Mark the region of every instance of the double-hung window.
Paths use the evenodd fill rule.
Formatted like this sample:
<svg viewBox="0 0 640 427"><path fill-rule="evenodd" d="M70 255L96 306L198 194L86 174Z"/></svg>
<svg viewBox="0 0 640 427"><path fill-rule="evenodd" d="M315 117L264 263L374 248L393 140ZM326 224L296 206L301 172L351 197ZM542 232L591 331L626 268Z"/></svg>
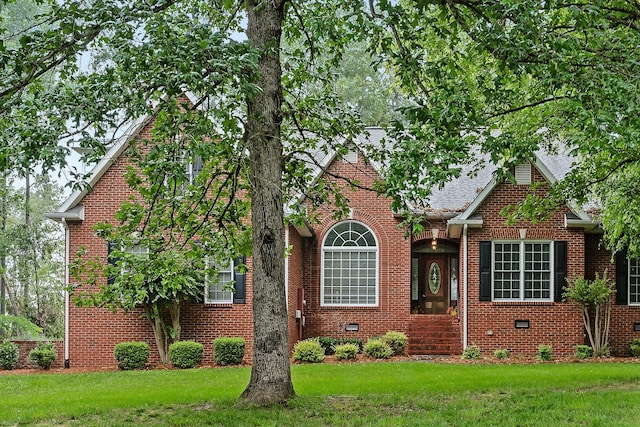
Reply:
<svg viewBox="0 0 640 427"><path fill-rule="evenodd" d="M640 305L640 259L634 258L628 260L629 266L629 304L634 305Z"/></svg>
<svg viewBox="0 0 640 427"><path fill-rule="evenodd" d="M494 241L492 255L492 279L493 287L492 291L493 301L502 300L517 301L528 300L550 301L553 297L553 244L549 241Z"/></svg>
<svg viewBox="0 0 640 427"><path fill-rule="evenodd" d="M334 226L326 235L322 245L321 302L323 306L378 306L378 246L373 232L362 223L354 221L344 221Z"/></svg>
<svg viewBox="0 0 640 427"><path fill-rule="evenodd" d="M140 260L149 259L149 247L144 244L138 244L123 246L119 243L113 242L108 242L108 254L107 256L108 262L113 268L119 264L119 273L121 275L134 273L133 269L134 265L133 262ZM113 274L109 274L107 281L108 284L113 284L116 278ZM116 250L120 250L123 258L122 260L119 255L116 257L111 253ZM128 258L129 264L127 261Z"/></svg>
<svg viewBox="0 0 640 427"><path fill-rule="evenodd" d="M212 265L217 273L215 274L207 274L205 278L205 297L204 299L206 304L241 304L246 302L245 296L246 290L246 273L244 267L246 261L244 257L239 257L222 264Z"/></svg>

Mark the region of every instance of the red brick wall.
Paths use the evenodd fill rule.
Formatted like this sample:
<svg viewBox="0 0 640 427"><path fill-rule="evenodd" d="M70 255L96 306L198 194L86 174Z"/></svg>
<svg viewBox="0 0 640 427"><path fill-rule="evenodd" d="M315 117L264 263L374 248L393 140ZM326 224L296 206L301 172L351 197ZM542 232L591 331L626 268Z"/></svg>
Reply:
<svg viewBox="0 0 640 427"><path fill-rule="evenodd" d="M479 302L479 242L501 239L520 240L519 229L527 229L527 239L537 239L560 240L568 242L568 276L584 274L584 236L582 230L569 230L564 227L564 214L568 209L557 212L544 222L535 224L527 222L521 222L511 226L505 224L506 219L499 213L505 205L513 205L524 199L530 191L529 185L516 185L506 183L498 185L479 207L476 213L483 217L483 229L469 229L468 238L469 260L469 287L468 344L478 345L483 353L491 355L497 349L508 349L514 354L535 355L539 344L551 344L555 355L570 355L574 353L575 345L584 343L582 322L579 310L570 303L554 302ZM530 320L530 329L515 329L515 320ZM536 183L543 180L541 174L535 168L532 178ZM536 191L541 195L545 195L546 187L541 187Z"/></svg>
<svg viewBox="0 0 640 427"><path fill-rule="evenodd" d="M394 217L390 209L390 200L377 196L372 192L364 190L348 191L344 193L349 199L349 206L352 210L352 219L363 223L373 231L378 242L379 294L379 304L375 307L328 307L320 305L320 293L321 245L326 233L338 222L334 217L330 207L324 207L317 210L320 223L315 227L316 239L308 239L308 245L304 255L303 280L307 304L304 337L329 336L338 338L357 337L365 340L370 337L383 334L390 330L407 332L410 313L410 276L411 242L404 237L404 231L398 228L399 220ZM360 160L356 165L340 160L334 161L329 168L331 173L340 176L349 176L356 179L364 186L370 186L377 177L376 169ZM359 324L359 332L345 331L345 326L351 323Z"/></svg>

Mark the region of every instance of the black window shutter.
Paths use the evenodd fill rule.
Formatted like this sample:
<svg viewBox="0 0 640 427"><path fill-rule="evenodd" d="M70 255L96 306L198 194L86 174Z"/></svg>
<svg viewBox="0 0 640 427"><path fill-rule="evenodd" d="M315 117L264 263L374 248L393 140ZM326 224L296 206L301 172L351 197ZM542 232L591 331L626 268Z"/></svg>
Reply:
<svg viewBox="0 0 640 427"><path fill-rule="evenodd" d="M628 251L624 250L616 253L616 305L628 305L628 265L627 252Z"/></svg>
<svg viewBox="0 0 640 427"><path fill-rule="evenodd" d="M108 247L107 260L109 266L115 266L117 262L117 261L116 257L112 255L112 251L118 249L118 244L114 242L109 242L107 243ZM107 285L111 285L115 283L115 278L117 278L113 275L109 275L107 278Z"/></svg>
<svg viewBox="0 0 640 427"><path fill-rule="evenodd" d="M554 280L554 302L561 302L564 289L566 285L567 269L567 248L568 246L566 241L556 241L554 244L554 271L555 275Z"/></svg>
<svg viewBox="0 0 640 427"><path fill-rule="evenodd" d="M479 241L480 259L480 284L479 301L491 301L491 241Z"/></svg>
<svg viewBox="0 0 640 427"><path fill-rule="evenodd" d="M234 266L236 266L234 269L235 290L233 298L233 304L246 304L246 271L241 271L236 267L239 265L244 265L246 262L246 258L245 256L234 259Z"/></svg>

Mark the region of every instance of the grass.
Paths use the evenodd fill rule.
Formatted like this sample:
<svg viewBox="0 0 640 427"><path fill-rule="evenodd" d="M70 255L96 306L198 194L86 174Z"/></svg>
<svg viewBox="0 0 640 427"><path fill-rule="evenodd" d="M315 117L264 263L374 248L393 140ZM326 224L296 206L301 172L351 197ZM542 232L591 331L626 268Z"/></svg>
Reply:
<svg viewBox="0 0 640 427"><path fill-rule="evenodd" d="M249 381L250 368L241 368L22 375L0 375L0 425L31 425L106 426L128 425L151 426L233 425L244 426L318 426L335 425L358 426L413 426L424 425L445 426L612 425L637 425L640 419L637 409L640 405L640 363L596 363L509 365L465 365L416 362L388 363L293 365L292 375L297 395L287 406L247 408L236 405L237 398Z"/></svg>

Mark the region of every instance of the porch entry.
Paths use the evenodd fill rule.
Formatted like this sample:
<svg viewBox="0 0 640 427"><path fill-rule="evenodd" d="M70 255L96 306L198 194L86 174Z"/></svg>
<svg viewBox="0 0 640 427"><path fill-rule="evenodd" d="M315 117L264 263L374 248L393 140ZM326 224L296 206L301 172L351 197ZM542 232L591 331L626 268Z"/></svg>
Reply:
<svg viewBox="0 0 640 427"><path fill-rule="evenodd" d="M412 252L412 290L411 313L416 314L445 314L450 312L452 308L457 306L458 292L458 253L456 248L446 246L435 249L431 246L415 248Z"/></svg>

